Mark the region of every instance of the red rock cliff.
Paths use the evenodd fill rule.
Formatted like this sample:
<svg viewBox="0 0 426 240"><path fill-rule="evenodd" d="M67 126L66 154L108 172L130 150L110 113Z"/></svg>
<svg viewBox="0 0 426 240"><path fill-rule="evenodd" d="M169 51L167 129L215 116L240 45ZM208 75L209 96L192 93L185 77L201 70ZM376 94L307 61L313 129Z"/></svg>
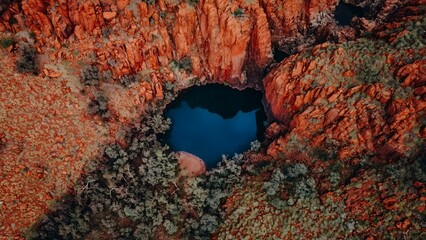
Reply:
<svg viewBox="0 0 426 240"><path fill-rule="evenodd" d="M244 67L250 56L253 60L257 69L263 69L271 62L271 44L269 28L266 14L257 1L250 3L243 1L236 2L218 1L201 1L197 4L190 4L186 2L174 3L160 1L153 6L142 2L119 1L115 4L111 1L51 1L30 0L15 4L2 16L1 29L18 30L16 26L10 24L8 20L13 16L22 20L21 24L26 26L35 34L40 46L51 46L59 49L63 47L64 42L77 50L80 55L74 56L58 51L54 51L55 58L82 58L92 51L97 56L96 60L103 70L111 70L115 78L144 70L156 70L167 67L172 60L179 60L186 56L191 57L193 73L199 76L204 76L216 81L228 81L232 79L244 81L244 71L253 71ZM239 10L240 16L233 13Z"/></svg>
<svg viewBox="0 0 426 240"><path fill-rule="evenodd" d="M179 60L186 56L190 58L192 63L192 74L200 78L205 77L217 81L244 82L246 76L257 76L253 72L260 72L272 61L272 44L288 53L292 53L316 42L327 40L342 41L356 37L355 29L364 29L358 25L351 27L337 27L333 17L333 12L338 2L334 0L302 1L263 0L247 1L224 1L202 0L197 3L184 1L170 2L161 0L152 5L143 2L100 0L87 1L79 0L72 1L62 0L57 1L25 0L4 6L0 20L0 31L16 31L28 29L35 34L39 46L47 46L57 49L49 53L52 59L71 59L84 60L92 51L96 58L91 60L102 66L102 70L111 70L114 79L143 70L155 71L166 68L164 78L172 80L169 64L172 60ZM383 0L382 7L375 6L365 7L367 13L372 11L381 23L393 12L398 3ZM363 26L375 26L377 21L362 19ZM70 48L66 51L61 51L64 45ZM180 78L187 78L187 74L183 74Z"/></svg>
<svg viewBox="0 0 426 240"><path fill-rule="evenodd" d="M366 154L374 154L378 162L387 162L404 157L411 157L417 154L426 137L426 128L424 124L426 105L426 97L424 89L426 84L426 63L424 58L426 50L420 38L414 37L419 33L414 26L423 26L426 22L424 16L396 25L388 24L386 32L388 37L382 41L364 39L337 45L327 43L317 46L311 50L288 58L269 74L264 81L266 96L273 116L282 124L282 128L286 130L286 134L270 145L268 152L275 157L280 152L290 156L312 150L311 156L318 155L318 151L325 151L350 165L358 163L360 158ZM396 26L412 29L404 31L397 30ZM378 36L383 36L383 32L379 32Z"/></svg>

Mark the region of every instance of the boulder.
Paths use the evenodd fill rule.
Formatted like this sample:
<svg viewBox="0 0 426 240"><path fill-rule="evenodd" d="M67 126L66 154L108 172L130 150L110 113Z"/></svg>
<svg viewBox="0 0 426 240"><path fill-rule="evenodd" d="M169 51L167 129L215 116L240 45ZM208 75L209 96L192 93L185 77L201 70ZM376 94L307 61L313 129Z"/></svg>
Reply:
<svg viewBox="0 0 426 240"><path fill-rule="evenodd" d="M105 20L111 20L117 16L117 13L115 12L103 12L103 16Z"/></svg>
<svg viewBox="0 0 426 240"><path fill-rule="evenodd" d="M180 169L185 171L189 176L198 176L204 174L206 171L206 169L204 161L200 158L190 153L184 151L180 151L176 153L176 156L179 162L180 168Z"/></svg>

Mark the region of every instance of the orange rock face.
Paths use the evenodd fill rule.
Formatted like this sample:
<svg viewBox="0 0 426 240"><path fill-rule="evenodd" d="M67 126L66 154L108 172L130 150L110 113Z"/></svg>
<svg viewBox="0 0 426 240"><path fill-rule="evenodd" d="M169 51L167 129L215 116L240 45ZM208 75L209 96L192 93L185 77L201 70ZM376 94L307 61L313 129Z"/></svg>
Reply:
<svg viewBox="0 0 426 240"><path fill-rule="evenodd" d="M34 33L39 45L60 48L63 42L76 53L64 56L54 50L54 59L84 59L89 55L94 54L93 62L102 66L102 70L110 70L114 79L119 79L122 75L132 74L145 70L156 71L167 69L175 72L177 78L183 81L190 76L178 69L170 69L170 63L174 60L179 60L186 56L190 57L193 63L192 74L199 78L203 77L215 81L226 81L237 85L245 82L247 76L257 76L272 60L272 44L290 54L319 40L331 39L338 42L356 37L355 27L337 28L332 14L338 2L334 0L300 1L267 0L243 1L222 1L204 0L192 5L186 1L170 2L160 1L156 4L138 3L127 0L114 1L106 0L84 1L80 0L68 1L55 1L27 0L20 3L12 3L0 18L0 28L15 32L28 28ZM395 3L386 0L386 7L376 11L382 21L386 20ZM12 18L17 19L19 24L9 24ZM376 26L374 21L370 20L369 24ZM159 81L170 81L169 77Z"/></svg>
<svg viewBox="0 0 426 240"><path fill-rule="evenodd" d="M304 35L307 30L307 26L314 22L320 13L324 13L331 12L337 4L337 1L333 0L304 1L295 1L273 0L261 0L262 3L270 20L272 26L271 27L274 31L274 37L283 38L297 37L297 34Z"/></svg>
<svg viewBox="0 0 426 240"><path fill-rule="evenodd" d="M266 14L257 1L250 3L243 1L231 3L224 1L218 2L207 0L194 5L185 2L179 3L165 3L161 1L156 5L149 5L144 2L138 3L132 3L128 0L117 1L116 5L109 1L51 1L30 0L21 2L22 11L16 15L25 15L25 23L35 34L40 45L51 46L58 41L65 42L81 54L74 56L64 56L68 58L83 58L88 54L94 53L96 57L93 61L101 66L103 70L110 70L115 79L144 70L157 71L161 68L168 68L171 60L179 60L188 55L194 63L193 70L199 77L204 76L215 81L230 81L234 79L238 82L245 82L245 71L252 71L253 63L249 68L245 67L248 59L253 62L256 69L262 69L270 63L272 56L269 26ZM237 15L232 13L237 10L244 13ZM11 27L3 21L5 27ZM57 54L55 57L64 57Z"/></svg>
<svg viewBox="0 0 426 240"><path fill-rule="evenodd" d="M378 161L386 162L403 156L408 157L415 156L424 139L423 134L426 102L423 87L426 83L425 62L419 56L415 57L414 53L424 55L424 47L415 48L408 44L407 48L410 53L407 57L412 59L409 64L394 60L405 54L404 50L393 50L397 41L376 45L366 40L339 45L324 44L313 48L307 57L296 55L287 59L268 75L264 82L267 100L274 115L289 132L270 146L269 153L274 156L279 152L291 153L310 148L321 149L336 154L339 159L346 161L368 154L375 154ZM358 49L363 49L362 58Z"/></svg>

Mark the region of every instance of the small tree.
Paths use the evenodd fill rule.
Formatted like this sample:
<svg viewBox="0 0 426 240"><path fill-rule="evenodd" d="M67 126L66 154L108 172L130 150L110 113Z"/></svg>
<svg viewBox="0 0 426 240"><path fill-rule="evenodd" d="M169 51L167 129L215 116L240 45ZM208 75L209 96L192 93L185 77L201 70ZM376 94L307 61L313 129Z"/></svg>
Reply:
<svg viewBox="0 0 426 240"><path fill-rule="evenodd" d="M87 110L89 114L96 114L102 117L103 120L107 120L111 116L108 110L108 98L103 94L98 94L100 95L96 96L96 99L91 101L88 106L88 110Z"/></svg>
<svg viewBox="0 0 426 240"><path fill-rule="evenodd" d="M21 45L19 53L20 57L17 62L17 68L18 72L23 73L32 73L35 75L39 74L38 73L38 61L35 49L29 45L27 44L23 44L25 45Z"/></svg>
<svg viewBox="0 0 426 240"><path fill-rule="evenodd" d="M234 16L237 17L244 17L245 15L244 10L240 8L237 8L233 13Z"/></svg>
<svg viewBox="0 0 426 240"><path fill-rule="evenodd" d="M83 68L82 73L83 83L86 84L84 85L95 86L99 84L100 76L99 70L97 66L93 65L90 65Z"/></svg>
<svg viewBox="0 0 426 240"><path fill-rule="evenodd" d="M132 83L136 82L136 78L135 75L131 75L131 74L129 75L125 75L120 78L120 84L125 87L129 87Z"/></svg>
<svg viewBox="0 0 426 240"><path fill-rule="evenodd" d="M192 72L192 61L190 57L188 56L186 56L179 60L173 60L170 64L171 67L175 69L182 69L190 73Z"/></svg>
<svg viewBox="0 0 426 240"><path fill-rule="evenodd" d="M14 42L12 38L9 38L8 37L0 39L0 47L4 49L9 47L9 46L13 45Z"/></svg>

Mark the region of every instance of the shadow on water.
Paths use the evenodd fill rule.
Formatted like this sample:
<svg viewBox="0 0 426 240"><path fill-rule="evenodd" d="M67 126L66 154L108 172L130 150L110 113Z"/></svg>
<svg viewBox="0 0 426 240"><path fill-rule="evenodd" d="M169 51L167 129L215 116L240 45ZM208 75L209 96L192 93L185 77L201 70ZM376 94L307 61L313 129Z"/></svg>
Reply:
<svg viewBox="0 0 426 240"><path fill-rule="evenodd" d="M363 8L349 4L342 2L340 2L336 8L334 15L338 25L341 26L349 26L351 22L352 18L356 16L360 18L365 16L364 15Z"/></svg>
<svg viewBox="0 0 426 240"><path fill-rule="evenodd" d="M290 56L290 55L282 51L277 48L274 48L273 51L273 57L275 62L278 63L279 63L286 58Z"/></svg>
<svg viewBox="0 0 426 240"><path fill-rule="evenodd" d="M235 117L239 111L248 112L261 108L262 93L252 89L246 89L241 91L219 84L210 84L203 86L195 86L188 89L181 93L178 98L167 107L166 111L180 107L182 102L186 102L191 109L198 108L206 109L210 112L220 115L223 119L229 119Z"/></svg>
<svg viewBox="0 0 426 240"><path fill-rule="evenodd" d="M163 138L173 151L186 151L196 155L205 161L207 168L214 168L221 159L222 154L233 156L234 153L241 153L250 148L250 143L256 139L262 140L265 127L264 123L267 119L262 103L262 93L251 89L246 89L241 91L219 84L210 84L203 86L195 86L185 90L179 95L175 101L168 105L165 111L165 117L172 119L172 125L170 129Z"/></svg>

